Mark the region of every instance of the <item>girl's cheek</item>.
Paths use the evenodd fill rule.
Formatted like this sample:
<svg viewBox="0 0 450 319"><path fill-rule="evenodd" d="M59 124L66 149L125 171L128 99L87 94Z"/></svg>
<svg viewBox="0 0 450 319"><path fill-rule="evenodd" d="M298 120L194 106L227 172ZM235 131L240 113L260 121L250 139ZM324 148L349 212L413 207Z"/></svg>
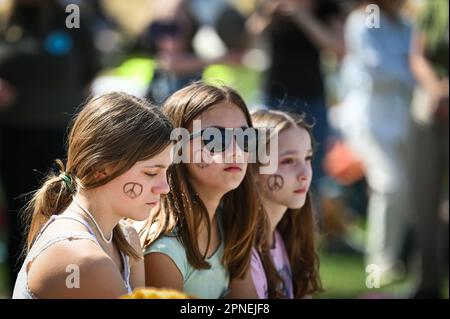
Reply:
<svg viewBox="0 0 450 319"><path fill-rule="evenodd" d="M292 172L293 171L291 167L287 165L279 164L278 172L277 173L281 175L290 175Z"/></svg>
<svg viewBox="0 0 450 319"><path fill-rule="evenodd" d="M211 157L213 163L223 163L225 162L225 158L223 157L222 153L218 153L220 154L215 154L210 156L210 159Z"/></svg>
<svg viewBox="0 0 450 319"><path fill-rule="evenodd" d="M212 179L210 178L217 175L217 174L221 169L221 165L219 164L214 163L214 162L210 164L203 162L199 163L192 163L188 165L188 170L191 174L192 176L196 176L206 180L207 179Z"/></svg>
<svg viewBox="0 0 450 319"><path fill-rule="evenodd" d="M308 182L308 184L310 184L312 180L313 175L313 171L311 167L310 168L309 167L305 173L306 178Z"/></svg>
<svg viewBox="0 0 450 319"><path fill-rule="evenodd" d="M149 181L145 179L145 177L140 176L137 174L126 174L115 181L114 189L116 190L115 196L120 193L120 197L129 202L136 200L143 197L145 192L149 189Z"/></svg>
<svg viewBox="0 0 450 319"><path fill-rule="evenodd" d="M144 183L143 185L141 181L135 181L126 182L123 186L122 191L125 196L126 197L130 200L136 200L142 197L142 196L144 192Z"/></svg>
<svg viewBox="0 0 450 319"><path fill-rule="evenodd" d="M275 173L267 176L264 187L268 193L272 196L276 196L281 193L282 193L285 187L286 182L285 179L284 174L280 173L280 170Z"/></svg>

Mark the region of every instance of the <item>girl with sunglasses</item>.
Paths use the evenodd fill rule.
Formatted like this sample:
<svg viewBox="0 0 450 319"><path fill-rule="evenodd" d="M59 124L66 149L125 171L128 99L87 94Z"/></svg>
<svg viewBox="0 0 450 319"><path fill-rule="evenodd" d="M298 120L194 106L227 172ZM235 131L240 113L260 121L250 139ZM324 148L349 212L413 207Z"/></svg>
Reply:
<svg viewBox="0 0 450 319"><path fill-rule="evenodd" d="M238 297L251 297L248 293L253 288L261 299L286 298L305 298L322 289L319 276L319 262L315 247L315 224L311 200L310 188L312 176L313 141L311 130L302 117L278 111L261 110L252 114L252 119L256 128L273 128L267 142L274 138L278 138L278 169L272 174L258 174L256 183L261 200L261 208L265 216L263 231L258 232L257 243L252 253L251 270L253 281L253 287L248 288L248 282L239 282L237 289L240 293Z"/></svg>
<svg viewBox="0 0 450 319"><path fill-rule="evenodd" d="M133 288L145 286L144 267L139 237L134 228L125 223L122 219L145 220L149 215L151 208L157 204L161 195L167 193L169 189L166 177L166 171L171 162L172 145L170 135L173 127L169 120L156 108L144 101L124 93L110 93L91 99L76 117L68 138L67 165L59 161L60 175L50 174L40 189L36 191L25 212L31 222L29 226L26 251L27 255L15 283L13 298L27 299L38 298L116 298L131 292Z"/></svg>
<svg viewBox="0 0 450 319"><path fill-rule="evenodd" d="M183 291L193 296L203 298L221 298L229 295L230 283L235 279L250 278L249 268L252 248L255 242L255 228L258 223L259 214L251 170L248 163L249 149L243 142L237 143L235 136L229 137L234 131L252 127L250 115L242 98L233 90L227 87L218 87L201 83L194 83L172 95L163 106L163 111L173 122L176 127L187 129L190 133L183 152L187 151L186 160L170 168L168 172L168 179L171 190L170 194L161 197L160 205L152 211L150 220L140 230L141 241L144 247L146 278L146 286L171 288ZM211 138L207 130L216 131L218 138ZM197 128L197 121L201 121L201 129ZM196 143L200 144L200 148L195 147Z"/></svg>

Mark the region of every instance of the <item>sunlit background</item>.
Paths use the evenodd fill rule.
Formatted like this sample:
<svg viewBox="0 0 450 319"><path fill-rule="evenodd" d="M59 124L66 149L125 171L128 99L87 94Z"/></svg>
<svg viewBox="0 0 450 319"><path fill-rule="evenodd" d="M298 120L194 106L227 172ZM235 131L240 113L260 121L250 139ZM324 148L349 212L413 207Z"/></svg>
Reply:
<svg viewBox="0 0 450 319"><path fill-rule="evenodd" d="M320 270L325 291L313 298L408 298L413 292L418 279L417 253L413 234L406 240L402 258L404 267L395 278L382 284L380 288L368 288L366 284L370 272L366 272L364 258L366 246L367 228L368 187L357 157L348 150L341 135L337 134L338 128L334 127L332 139L336 144L328 149L325 159L328 168L321 187L319 226L320 233L319 248L321 260ZM88 86L86 92L95 95L114 90L126 91L138 96L147 97L158 67L158 58L150 47L146 33L150 24L159 16L170 15L170 0L135 0L71 1L59 1L63 6L72 3L79 4L81 11L81 28L89 29L94 35L93 44L99 57L98 71ZM239 26L256 10L259 0L192 0L187 2L198 24L191 43L193 49L189 53L197 58L212 62L197 71L201 79L231 85L242 94L251 110L264 105L264 76L270 65L270 53L264 36L251 40L239 33ZM323 70L330 125L334 124L335 108L341 101L339 95L339 73L341 60L334 53L324 50L321 54L321 66ZM8 229L5 193L2 189L2 174L0 170L0 296L7 299L10 293L7 254ZM447 245L440 251L447 273L442 283L443 297L448 298L448 182L448 171L442 176L443 190L440 202L439 218ZM414 0L405 5L404 13L415 22L423 11L426 0ZM4 25L13 4L13 0L0 0L0 23ZM359 4L357 0L339 1L346 15ZM0 64L6 52L2 43L6 37L21 37L10 30L9 34L1 33L0 46ZM156 86L153 97L157 104L163 97L162 90ZM228 64L219 59L231 52ZM447 51L448 47L448 18L447 14ZM308 78L308 74L298 74L299 77ZM0 152L0 158L9 156ZM344 173L354 177L346 179Z"/></svg>

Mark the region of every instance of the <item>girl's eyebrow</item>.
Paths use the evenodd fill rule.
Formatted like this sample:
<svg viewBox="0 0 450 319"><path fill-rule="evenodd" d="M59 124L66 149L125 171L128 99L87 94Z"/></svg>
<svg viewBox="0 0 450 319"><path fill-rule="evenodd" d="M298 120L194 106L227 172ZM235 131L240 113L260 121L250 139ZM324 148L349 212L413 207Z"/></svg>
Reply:
<svg viewBox="0 0 450 319"><path fill-rule="evenodd" d="M288 155L296 155L299 153L296 151L287 151L279 155L280 157Z"/></svg>
<svg viewBox="0 0 450 319"><path fill-rule="evenodd" d="M287 151L279 155L279 157L290 155L297 155L300 153L297 151ZM310 149L306 152L309 153L313 153L313 151L314 150Z"/></svg>
<svg viewBox="0 0 450 319"><path fill-rule="evenodd" d="M143 167L145 168L162 168L162 169L166 168L166 166L162 164L157 164L153 165Z"/></svg>
<svg viewBox="0 0 450 319"><path fill-rule="evenodd" d="M226 127L218 125L213 125L209 126L201 129L204 130L210 128L218 128L223 129L228 128L237 129L233 127ZM252 127L246 126L242 126L240 127L236 127L239 128L240 128L244 130Z"/></svg>

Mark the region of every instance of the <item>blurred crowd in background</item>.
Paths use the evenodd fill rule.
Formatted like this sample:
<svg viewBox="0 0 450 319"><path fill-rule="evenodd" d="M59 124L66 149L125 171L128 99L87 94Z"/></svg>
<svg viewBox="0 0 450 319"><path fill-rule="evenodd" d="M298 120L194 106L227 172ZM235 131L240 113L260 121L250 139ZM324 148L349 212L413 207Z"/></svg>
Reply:
<svg viewBox="0 0 450 319"><path fill-rule="evenodd" d="M449 136L448 95L448 56L449 36L447 0L131 0L0 0L0 291L7 298L17 273L24 239L20 213L29 193L38 187L54 159L63 158L65 135L70 118L87 97L111 91L125 91L160 104L172 93L193 81L201 80L230 85L241 93L251 110L262 108L280 109L305 114L313 126L318 146L314 161L314 190L323 254L360 255L366 264L379 266L382 287L412 277L414 283L403 297L440 298L445 285L448 294L448 140ZM69 3L80 7L80 28L66 28Z"/></svg>

